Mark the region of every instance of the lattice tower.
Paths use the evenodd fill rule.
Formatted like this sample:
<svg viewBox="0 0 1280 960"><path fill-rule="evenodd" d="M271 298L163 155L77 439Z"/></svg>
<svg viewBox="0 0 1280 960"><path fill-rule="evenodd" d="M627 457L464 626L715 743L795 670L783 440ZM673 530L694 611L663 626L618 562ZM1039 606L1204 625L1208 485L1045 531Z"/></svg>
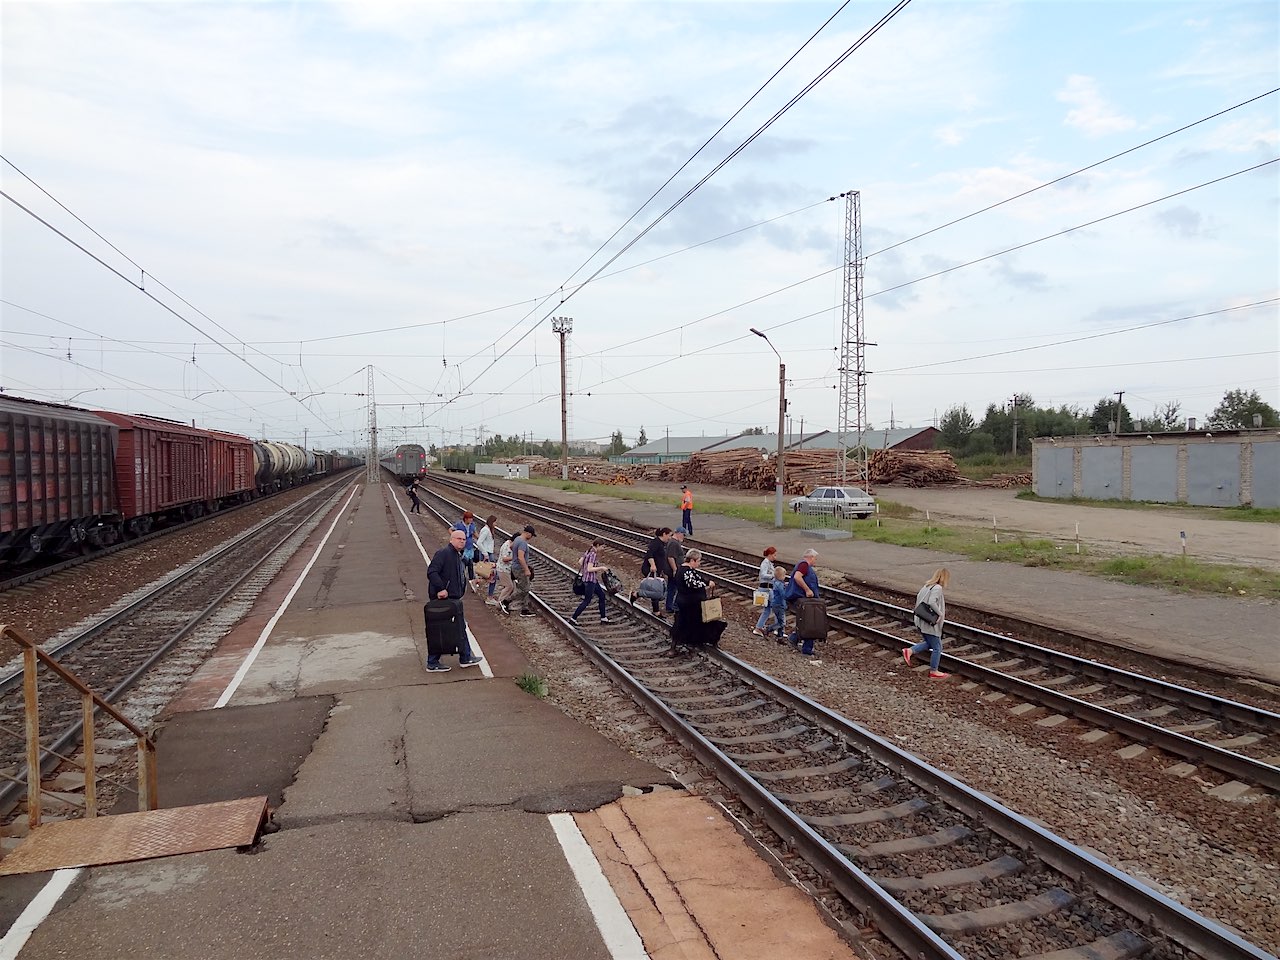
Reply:
<svg viewBox="0 0 1280 960"><path fill-rule="evenodd" d="M838 196L845 199L844 270L838 421L839 455L837 463L837 482L843 484L851 481L865 488L867 484L867 452L864 433L867 421L866 396L865 342L863 313L864 273L861 233L860 191L849 191Z"/></svg>

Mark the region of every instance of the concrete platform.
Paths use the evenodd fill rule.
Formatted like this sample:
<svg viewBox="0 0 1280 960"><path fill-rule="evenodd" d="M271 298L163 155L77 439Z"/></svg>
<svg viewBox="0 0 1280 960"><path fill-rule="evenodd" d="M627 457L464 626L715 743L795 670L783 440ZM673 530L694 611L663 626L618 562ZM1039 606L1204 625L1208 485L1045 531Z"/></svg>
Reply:
<svg viewBox="0 0 1280 960"><path fill-rule="evenodd" d="M1074 572L974 560L946 553L858 540L856 524L853 539L816 544L801 530L766 527L727 516L694 512L694 524L699 536L685 544L697 546L702 538L755 554L771 543L789 563L810 548L819 549L821 568L835 569L856 580L866 580L913 595L940 565L948 567L952 576L948 604L970 605L1090 636L1128 650L1280 685L1280 661L1275 647L1277 604L1268 600L1187 594L1112 581ZM672 506L557 490L553 488L484 478L483 482L503 490L611 517L638 530L677 525L679 513Z"/></svg>
<svg viewBox="0 0 1280 960"><path fill-rule="evenodd" d="M267 794L279 829L248 851L222 850L81 871L20 951L27 960L73 956L186 960L385 957L443 960L560 957L576 960L799 957L840 960L857 955L824 922L811 902L772 873L713 804L671 790L667 772L635 759L511 682L529 666L478 597L469 594L464 605L493 678L473 668L427 675L422 620L426 569L417 544L383 487L358 488L286 610L276 612L315 549L315 536L196 676L166 718L158 743L161 805ZM636 893L638 877L668 883L663 907ZM614 833L595 820L580 833L566 812L592 817L602 809ZM624 785L648 790L657 783L663 790L621 801Z"/></svg>

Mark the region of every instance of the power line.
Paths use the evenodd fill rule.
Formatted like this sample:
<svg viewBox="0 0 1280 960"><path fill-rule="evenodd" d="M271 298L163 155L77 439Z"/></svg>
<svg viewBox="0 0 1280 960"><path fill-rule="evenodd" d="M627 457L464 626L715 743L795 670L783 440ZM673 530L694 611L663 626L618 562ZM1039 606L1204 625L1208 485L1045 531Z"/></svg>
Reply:
<svg viewBox="0 0 1280 960"><path fill-rule="evenodd" d="M197 331L202 336L221 347L229 354L238 359L256 373L273 384L286 394L292 394L289 390L269 375L249 362L246 357L238 355L227 346L208 334L192 321L154 295L145 287L146 271L142 271L142 284L136 283L124 274L27 207L6 192L0 190L0 195L13 204L29 216L66 241L148 298L186 325ZM320 423L325 422L301 401L297 401ZM174 292L159 281L154 281L170 293ZM175 293L174 296L190 307L189 303ZM220 329L224 329L216 321L212 321ZM0 154L0 159L5 159L5 163L11 163ZM200 311L195 311L203 316L208 317ZM126 256L130 263L134 263ZM41 188L42 192L48 193Z"/></svg>
<svg viewBox="0 0 1280 960"><path fill-rule="evenodd" d="M1099 339L1129 332L1163 326L1172 324L1280 302L1280 298L1269 298L1235 306L1167 319L1115 330L1107 331L1044 344L1015 348L1008 350L947 360L943 360L878 371L878 375L912 371L956 363L1022 353L1052 347Z"/></svg>
<svg viewBox="0 0 1280 960"><path fill-rule="evenodd" d="M892 9L885 14L855 42L735 148L704 176L595 271L579 286L565 295L548 314L543 317L504 351L493 359L468 386L485 373L516 346L534 332L553 313L558 310L627 251L657 226L771 126L901 11L911 0L900 0Z"/></svg>
<svg viewBox="0 0 1280 960"><path fill-rule="evenodd" d="M1025 197L1168 138L1279 92L1280 88L1274 88L1263 93L1134 146L1029 189L900 241L866 255L868 259L960 223L1014 201Z"/></svg>

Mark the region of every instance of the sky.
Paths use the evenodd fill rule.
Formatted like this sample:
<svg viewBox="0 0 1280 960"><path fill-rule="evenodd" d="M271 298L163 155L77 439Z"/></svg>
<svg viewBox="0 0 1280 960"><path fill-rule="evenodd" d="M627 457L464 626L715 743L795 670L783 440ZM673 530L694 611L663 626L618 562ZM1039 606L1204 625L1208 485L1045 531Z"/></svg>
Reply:
<svg viewBox="0 0 1280 960"><path fill-rule="evenodd" d="M784 110L895 7L894 0L839 2L74 3L0 2L0 385L6 394L162 417L325 449L367 445L369 371L382 442L469 443L494 434L560 438L560 344L552 319L566 316L570 438L718 436L777 424L779 355L785 364L790 417L807 429L838 425L847 191L859 192L867 415L871 427L927 425L956 403L981 413L1019 393L1038 404L1083 406L1120 391L1135 417L1170 401L1203 419L1229 389L1254 390L1280 408L1280 10L1274 2L909 2Z"/></svg>

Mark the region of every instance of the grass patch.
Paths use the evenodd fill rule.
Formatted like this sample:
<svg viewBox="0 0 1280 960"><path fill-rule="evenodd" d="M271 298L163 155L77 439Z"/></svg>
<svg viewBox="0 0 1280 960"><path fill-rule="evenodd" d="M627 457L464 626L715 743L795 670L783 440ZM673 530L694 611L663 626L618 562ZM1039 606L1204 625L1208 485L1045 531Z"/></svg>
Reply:
<svg viewBox="0 0 1280 960"><path fill-rule="evenodd" d="M533 673L525 672L515 679L515 683L524 691L539 699L545 698L548 693L548 686L545 679Z"/></svg>
<svg viewBox="0 0 1280 960"><path fill-rule="evenodd" d="M1280 599L1280 576L1258 568L1207 564L1188 559L1144 555L1109 559L1098 563L1098 573L1130 583L1155 585L1193 592L1225 594Z"/></svg>
<svg viewBox="0 0 1280 960"><path fill-rule="evenodd" d="M1113 509L1160 511L1177 510L1198 518L1280 524L1280 508L1234 507L1213 507L1180 503L1122 500L1102 500L1076 497L1066 498L1054 498L1042 497L1029 490L1020 492L1016 495L1017 499L1054 504L1064 504Z"/></svg>
<svg viewBox="0 0 1280 960"><path fill-rule="evenodd" d="M1030 454L1024 455L1000 454L990 453L963 457L954 457L956 465L961 475L972 480L986 480L998 474L1030 474L1032 469Z"/></svg>

